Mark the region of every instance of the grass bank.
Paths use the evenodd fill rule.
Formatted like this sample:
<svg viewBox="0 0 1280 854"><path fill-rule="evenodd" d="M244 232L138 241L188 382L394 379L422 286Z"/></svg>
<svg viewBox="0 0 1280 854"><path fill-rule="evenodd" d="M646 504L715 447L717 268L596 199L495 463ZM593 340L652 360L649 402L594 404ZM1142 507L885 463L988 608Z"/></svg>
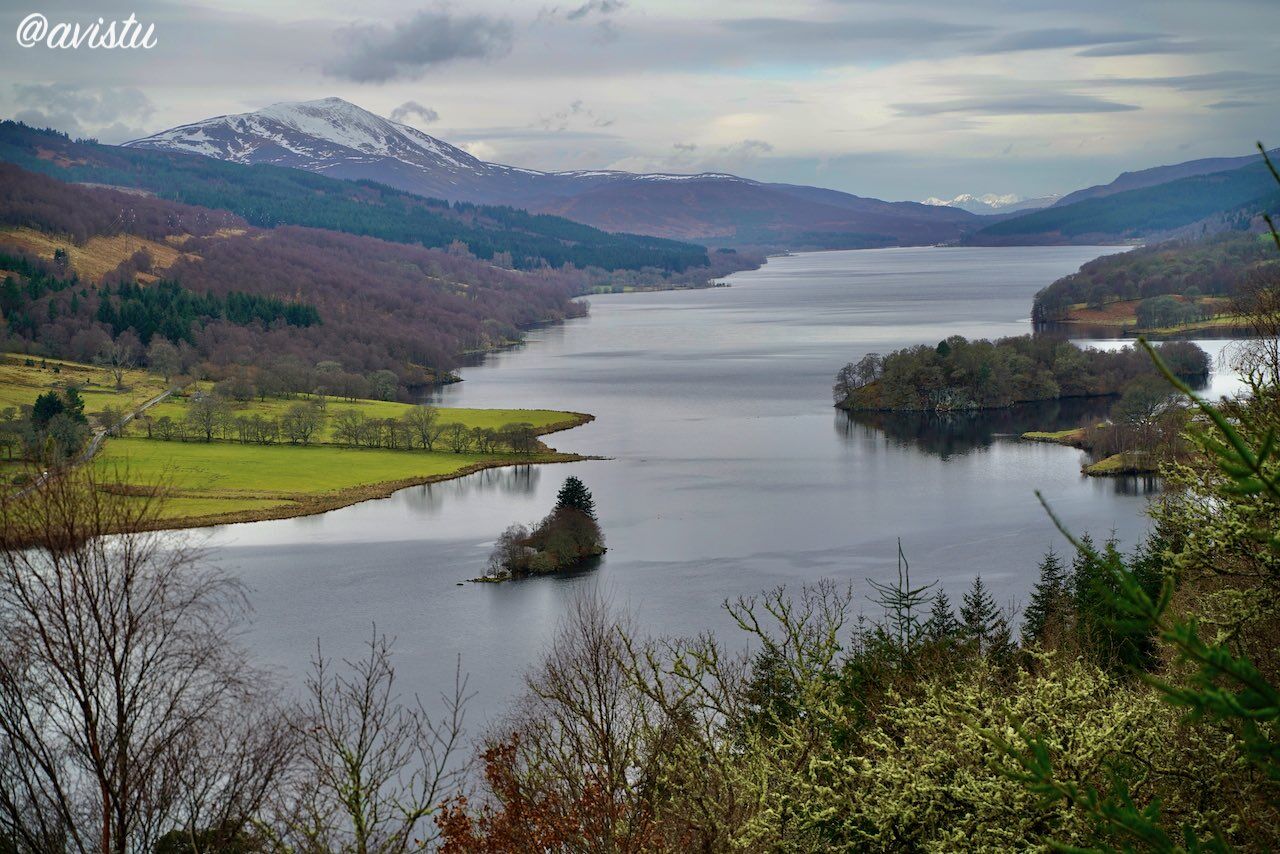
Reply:
<svg viewBox="0 0 1280 854"><path fill-rule="evenodd" d="M166 496L157 527L180 528L311 515L390 495L401 488L451 479L494 467L576 461L588 457L557 452L543 445L535 454L490 453L349 448L327 442L308 445L262 445L225 441L165 441L132 435L109 440L94 461L97 478L121 494L139 494L160 487ZM546 410L440 409L441 420L476 427L498 426L517 420L532 423L541 435L591 422L592 415ZM360 400L350 406L371 410L404 405Z"/></svg>

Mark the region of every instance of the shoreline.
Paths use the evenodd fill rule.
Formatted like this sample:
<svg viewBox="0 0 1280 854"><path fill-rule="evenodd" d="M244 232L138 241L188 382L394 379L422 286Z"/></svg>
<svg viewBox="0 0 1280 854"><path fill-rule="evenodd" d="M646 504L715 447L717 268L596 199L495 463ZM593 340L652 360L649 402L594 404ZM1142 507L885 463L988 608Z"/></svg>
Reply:
<svg viewBox="0 0 1280 854"><path fill-rule="evenodd" d="M412 477L361 485L333 492L310 495L303 494L277 506L253 510L243 510L213 515L156 519L129 532L179 530L278 520L317 515L368 501L386 498L403 489L458 479L486 470L525 465L538 465L610 459L602 456L559 452L549 448L540 453L517 459L496 459L471 464L447 473ZM547 425L536 434L540 437L575 428L593 422L596 416L586 413L572 413L575 417ZM175 499L183 496L171 495Z"/></svg>

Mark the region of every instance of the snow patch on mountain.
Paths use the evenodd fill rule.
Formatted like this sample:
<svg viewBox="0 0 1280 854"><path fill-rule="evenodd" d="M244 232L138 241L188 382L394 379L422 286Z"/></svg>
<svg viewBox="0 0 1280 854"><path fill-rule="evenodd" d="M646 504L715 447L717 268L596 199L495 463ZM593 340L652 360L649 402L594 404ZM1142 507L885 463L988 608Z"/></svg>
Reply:
<svg viewBox="0 0 1280 854"><path fill-rule="evenodd" d="M1048 207L1060 198L1059 194L1042 197L1027 199L1015 194L1000 194L990 193L979 195L965 193L950 199L943 199L936 197L926 198L922 203L926 205L952 207L979 214L1006 213Z"/></svg>

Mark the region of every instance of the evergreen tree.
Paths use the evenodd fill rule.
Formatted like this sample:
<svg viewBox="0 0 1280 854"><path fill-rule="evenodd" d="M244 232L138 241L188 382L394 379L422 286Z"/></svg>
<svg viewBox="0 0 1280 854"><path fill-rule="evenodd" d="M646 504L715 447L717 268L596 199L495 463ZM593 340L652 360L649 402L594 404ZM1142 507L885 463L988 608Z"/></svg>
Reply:
<svg viewBox="0 0 1280 854"><path fill-rule="evenodd" d="M1079 540L1080 547L1072 559L1071 572L1068 581L1069 589L1077 609L1088 597L1089 589L1096 574L1094 570L1091 555L1096 554L1096 548L1091 536L1086 533Z"/></svg>
<svg viewBox="0 0 1280 854"><path fill-rule="evenodd" d="M38 396L34 402L31 414L31 420L34 427L38 430L43 430L54 416L63 413L66 409L66 404L61 396L55 391L49 391Z"/></svg>
<svg viewBox="0 0 1280 854"><path fill-rule="evenodd" d="M1067 598L1067 570L1057 554L1051 549L1045 553L1039 567L1039 579L1033 589L1024 617L1022 629L1022 641L1024 646L1042 641L1047 627L1052 621L1061 617L1066 610Z"/></svg>
<svg viewBox="0 0 1280 854"><path fill-rule="evenodd" d="M1003 623L1003 630L1007 635L1008 627L980 575L976 577L970 589L963 597L960 613L963 634L966 639L974 644L979 654L985 654L990 651Z"/></svg>
<svg viewBox="0 0 1280 854"><path fill-rule="evenodd" d="M1132 620L1115 605L1120 592L1115 579L1123 575L1132 575L1147 595L1152 595L1159 589L1162 579L1159 566L1166 536L1157 530L1135 552L1131 567L1120 550L1115 536L1108 539L1101 550L1095 550L1088 535L1081 538L1081 549L1074 560L1071 590L1075 612L1076 633L1082 652L1097 665L1110 669L1150 666L1154 648L1150 633L1134 626Z"/></svg>
<svg viewBox="0 0 1280 854"><path fill-rule="evenodd" d="M937 581L913 589L910 581L909 568L899 540L898 545L898 576L896 584L888 585L868 579L869 584L878 594L872 601L882 606L886 613L886 630L900 651L908 652L913 649L922 631L922 627L918 612L929 599L927 592Z"/></svg>
<svg viewBox="0 0 1280 854"><path fill-rule="evenodd" d="M961 626L955 615L948 596L944 590L939 590L934 597L928 618L924 625L924 636L931 642L939 643L952 641L960 635Z"/></svg>
<svg viewBox="0 0 1280 854"><path fill-rule="evenodd" d="M85 403L76 386L68 386L64 392L65 404L65 413L74 421L81 424L87 423L87 418L84 412Z"/></svg>
<svg viewBox="0 0 1280 854"><path fill-rule="evenodd" d="M556 510L568 508L578 510L593 520L597 520L594 502L591 492L580 479L575 476L569 476L558 492Z"/></svg>

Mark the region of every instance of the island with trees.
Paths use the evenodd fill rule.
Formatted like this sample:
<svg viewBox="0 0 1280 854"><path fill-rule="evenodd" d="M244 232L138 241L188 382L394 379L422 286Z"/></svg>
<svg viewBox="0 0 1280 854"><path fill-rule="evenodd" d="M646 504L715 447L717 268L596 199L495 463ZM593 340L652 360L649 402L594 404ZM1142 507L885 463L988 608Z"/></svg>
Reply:
<svg viewBox="0 0 1280 854"><path fill-rule="evenodd" d="M488 575L476 580L492 582L565 571L580 568L606 552L603 533L599 525L591 492L578 477L568 476L559 490L555 507L543 520L532 526L514 524L500 535L491 554Z"/></svg>
<svg viewBox="0 0 1280 854"><path fill-rule="evenodd" d="M1082 348L1057 338L1027 336L990 340L953 336L932 347L924 345L900 349L885 355L872 353L839 369L832 389L837 407L848 410L938 412L1006 408L1022 403L1069 398L1120 395L1138 378L1157 376L1146 354L1131 347L1113 351ZM1206 353L1191 342L1174 341L1161 344L1158 351L1175 375L1193 383L1207 378L1210 366Z"/></svg>
<svg viewBox="0 0 1280 854"><path fill-rule="evenodd" d="M1028 431L1020 436L1025 440L1067 445L1088 452L1088 458L1082 466L1083 473L1091 476L1156 475L1167 465L1185 461L1195 448L1185 435L1193 416L1191 406L1161 377L1142 377L1130 384L1112 404L1106 418L1062 431Z"/></svg>

